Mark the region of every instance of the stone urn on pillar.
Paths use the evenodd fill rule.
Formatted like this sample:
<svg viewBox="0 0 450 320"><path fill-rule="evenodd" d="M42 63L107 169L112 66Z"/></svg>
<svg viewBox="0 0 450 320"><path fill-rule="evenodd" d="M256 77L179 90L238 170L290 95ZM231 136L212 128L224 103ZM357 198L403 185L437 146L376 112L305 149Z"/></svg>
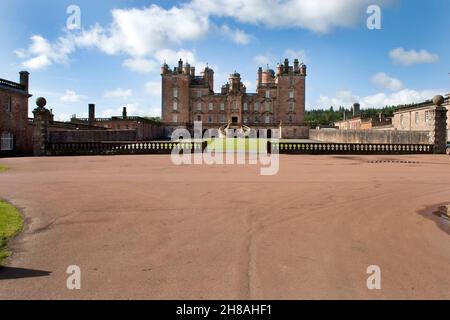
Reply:
<svg viewBox="0 0 450 320"><path fill-rule="evenodd" d="M35 128L33 134L33 148L34 156L43 156L47 155L47 144L49 141L49 124L52 118L52 113L47 109L45 107L47 103L45 98L39 97L36 101L37 108L33 110Z"/></svg>
<svg viewBox="0 0 450 320"><path fill-rule="evenodd" d="M445 100L443 96L437 95L432 99L434 106L430 109L431 115L431 124L431 134L430 139L434 147L434 154L443 154L446 152L447 136L447 111L446 107L442 106Z"/></svg>

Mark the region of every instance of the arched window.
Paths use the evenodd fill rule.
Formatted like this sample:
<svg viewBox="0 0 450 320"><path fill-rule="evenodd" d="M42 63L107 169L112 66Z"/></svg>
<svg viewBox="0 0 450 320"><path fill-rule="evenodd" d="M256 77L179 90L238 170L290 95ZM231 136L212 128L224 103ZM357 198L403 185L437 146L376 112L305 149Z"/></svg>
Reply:
<svg viewBox="0 0 450 320"><path fill-rule="evenodd" d="M14 149L14 137L12 133L8 132L3 132L1 136L1 150L4 151L10 151Z"/></svg>

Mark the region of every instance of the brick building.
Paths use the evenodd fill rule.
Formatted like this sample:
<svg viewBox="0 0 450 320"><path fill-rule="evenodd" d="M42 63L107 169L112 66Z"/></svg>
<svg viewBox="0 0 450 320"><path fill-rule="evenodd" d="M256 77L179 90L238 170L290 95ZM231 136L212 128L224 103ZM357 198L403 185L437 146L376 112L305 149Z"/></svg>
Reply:
<svg viewBox="0 0 450 320"><path fill-rule="evenodd" d="M23 70L20 74L20 83L9 81L4 79L0 79L0 155L17 155L30 153L31 148L31 135L28 124L28 101L31 96L29 93L29 73Z"/></svg>
<svg viewBox="0 0 450 320"><path fill-rule="evenodd" d="M160 123L158 123L151 119L137 116L129 116L127 113L127 108L123 107L122 116L114 116L110 118L97 118L95 115L95 104L89 104L89 118L78 118L73 116L70 123L76 125L83 125L90 126L91 128L96 128L108 130L113 130L118 132L135 131L135 140L143 141L147 141L160 138L163 134L163 129Z"/></svg>
<svg viewBox="0 0 450 320"><path fill-rule="evenodd" d="M257 78L257 93L248 93L239 73L234 73L230 75L228 83L222 86L220 93L214 93L214 71L207 66L199 76L196 75L195 68L180 60L177 67L172 70L166 63L161 67L162 85L162 120L165 125L173 128L181 126L191 128L195 121L202 121L204 128L219 128L229 124L235 127L245 126L255 129L277 129L281 127L284 137L303 138L307 130L303 130L305 107L305 84L307 73L307 67L296 59L292 66L286 58L283 64L278 64L277 71L259 68Z"/></svg>
<svg viewBox="0 0 450 320"><path fill-rule="evenodd" d="M394 117L393 122L394 128L398 130L411 131L428 131L432 125L431 119L431 115L432 109L435 105L431 99L422 103L402 106L397 107L394 113ZM442 102L442 106L447 108L449 115L450 109L450 95L447 95ZM450 134L450 121L447 121L447 129Z"/></svg>

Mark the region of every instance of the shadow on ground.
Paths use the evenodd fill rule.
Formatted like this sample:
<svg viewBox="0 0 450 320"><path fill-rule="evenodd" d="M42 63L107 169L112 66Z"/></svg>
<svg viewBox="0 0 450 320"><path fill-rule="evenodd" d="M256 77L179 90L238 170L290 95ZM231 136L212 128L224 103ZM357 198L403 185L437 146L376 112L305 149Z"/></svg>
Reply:
<svg viewBox="0 0 450 320"><path fill-rule="evenodd" d="M47 271L28 269L19 268L5 267L0 267L0 280L10 280L14 279L31 278L50 276L51 272Z"/></svg>

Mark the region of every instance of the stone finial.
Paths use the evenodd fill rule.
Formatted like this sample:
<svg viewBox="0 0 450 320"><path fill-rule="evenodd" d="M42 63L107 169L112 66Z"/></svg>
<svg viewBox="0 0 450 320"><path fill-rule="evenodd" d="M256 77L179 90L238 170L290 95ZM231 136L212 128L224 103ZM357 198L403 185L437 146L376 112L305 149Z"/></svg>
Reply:
<svg viewBox="0 0 450 320"><path fill-rule="evenodd" d="M441 95L438 95L434 96L432 100L434 104L434 105L439 106L441 106L444 102L444 97Z"/></svg>
<svg viewBox="0 0 450 320"><path fill-rule="evenodd" d="M45 98L41 97L40 97L36 99L36 105L41 108L44 108L46 106L47 102Z"/></svg>

